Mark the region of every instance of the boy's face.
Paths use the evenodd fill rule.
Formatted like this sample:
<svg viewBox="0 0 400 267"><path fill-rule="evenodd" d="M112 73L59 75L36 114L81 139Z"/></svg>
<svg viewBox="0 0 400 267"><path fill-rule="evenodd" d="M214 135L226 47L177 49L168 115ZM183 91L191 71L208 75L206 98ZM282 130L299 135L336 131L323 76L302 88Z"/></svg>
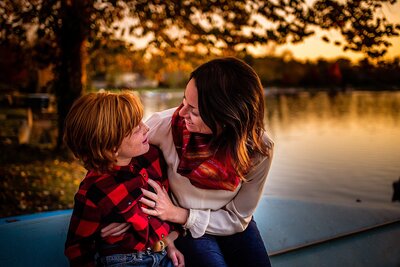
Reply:
<svg viewBox="0 0 400 267"><path fill-rule="evenodd" d="M129 164L132 158L141 155L149 151L148 135L149 127L142 122L132 131L131 134L124 138L118 150L117 159L117 165L123 166Z"/></svg>

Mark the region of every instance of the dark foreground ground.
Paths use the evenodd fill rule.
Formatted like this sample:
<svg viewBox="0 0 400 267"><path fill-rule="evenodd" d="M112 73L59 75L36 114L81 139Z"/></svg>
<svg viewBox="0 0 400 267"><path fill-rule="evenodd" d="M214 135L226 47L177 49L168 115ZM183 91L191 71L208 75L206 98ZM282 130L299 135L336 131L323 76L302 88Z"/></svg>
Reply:
<svg viewBox="0 0 400 267"><path fill-rule="evenodd" d="M27 214L37 212L72 208L73 202L73 197L81 180L85 174L85 170L78 161L74 160L71 156L56 152L50 149L34 147L25 145L8 145L0 144L0 217L4 217L22 214Z"/></svg>

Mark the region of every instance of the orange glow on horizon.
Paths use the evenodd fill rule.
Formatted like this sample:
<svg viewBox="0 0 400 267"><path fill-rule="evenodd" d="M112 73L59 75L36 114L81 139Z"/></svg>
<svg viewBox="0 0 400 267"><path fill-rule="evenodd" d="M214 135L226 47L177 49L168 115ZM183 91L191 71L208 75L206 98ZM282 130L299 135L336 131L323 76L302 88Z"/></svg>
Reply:
<svg viewBox="0 0 400 267"><path fill-rule="evenodd" d="M339 46L335 46L332 42L336 40L343 40L338 32L333 30L326 32L317 29L314 35L305 39L302 43L296 44L286 44L275 48L272 54L280 56L284 51L290 50L295 59L300 60L315 60L320 58L327 59L334 59L340 57L348 58L353 61L357 61L365 57L365 54L359 52L345 51ZM400 23L400 2L398 2L392 6L388 4L383 6L382 12L391 23ZM396 57L400 57L400 37L390 39L392 46L389 47L384 59L392 59ZM269 49L263 46L254 47L249 47L249 51L258 56L264 56L272 53L268 53ZM331 43L324 42L321 38L324 35L331 39Z"/></svg>

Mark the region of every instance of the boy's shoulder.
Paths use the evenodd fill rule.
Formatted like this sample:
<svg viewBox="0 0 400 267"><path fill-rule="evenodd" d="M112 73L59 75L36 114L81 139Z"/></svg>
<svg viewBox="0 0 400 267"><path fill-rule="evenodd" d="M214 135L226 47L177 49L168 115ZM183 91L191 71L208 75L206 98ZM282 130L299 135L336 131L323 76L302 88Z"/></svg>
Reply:
<svg viewBox="0 0 400 267"><path fill-rule="evenodd" d="M113 176L109 173L105 172L106 173L101 173L91 170L90 169L84 178L81 182L79 186L79 189L86 190L88 190L94 186L98 186L99 183L104 183L104 181L108 181L111 179L107 179Z"/></svg>

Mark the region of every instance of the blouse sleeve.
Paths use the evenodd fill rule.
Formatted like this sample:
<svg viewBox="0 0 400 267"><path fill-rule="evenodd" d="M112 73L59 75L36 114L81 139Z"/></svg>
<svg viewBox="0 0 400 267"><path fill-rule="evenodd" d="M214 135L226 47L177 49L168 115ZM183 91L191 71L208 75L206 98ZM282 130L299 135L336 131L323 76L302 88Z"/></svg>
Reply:
<svg viewBox="0 0 400 267"><path fill-rule="evenodd" d="M246 176L247 181L243 183L236 196L224 207L218 210L208 210L190 209L189 217L184 227L189 230L194 238L200 237L206 233L216 235L230 235L235 233L244 231L251 219L261 197L268 172L270 168L272 157L266 157Z"/></svg>

